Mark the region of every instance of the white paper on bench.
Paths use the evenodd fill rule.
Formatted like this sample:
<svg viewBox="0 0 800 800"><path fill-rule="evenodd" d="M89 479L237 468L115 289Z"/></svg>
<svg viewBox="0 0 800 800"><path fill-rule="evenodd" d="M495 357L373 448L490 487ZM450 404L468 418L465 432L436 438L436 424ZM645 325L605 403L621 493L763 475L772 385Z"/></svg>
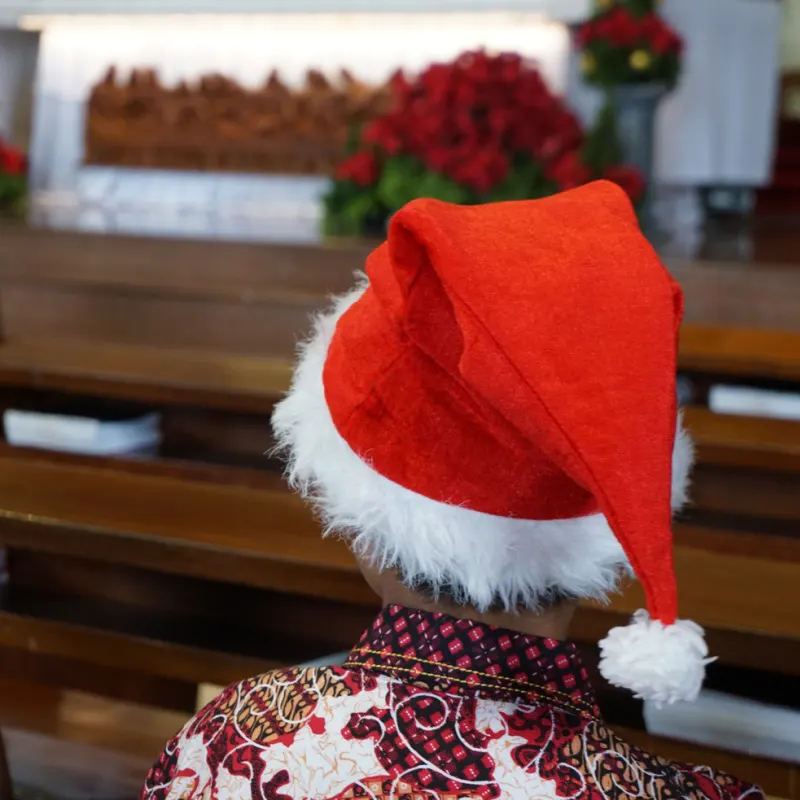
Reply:
<svg viewBox="0 0 800 800"><path fill-rule="evenodd" d="M679 703L659 709L650 701L645 702L644 715L647 731L654 735L791 762L800 764L800 711L766 704L706 689L694 703Z"/></svg>
<svg viewBox="0 0 800 800"><path fill-rule="evenodd" d="M131 452L155 446L160 442L160 415L155 413L128 420L108 422L90 418L10 409L3 414L6 439L11 445L93 455L111 455Z"/></svg>
<svg viewBox="0 0 800 800"><path fill-rule="evenodd" d="M709 407L713 412L723 414L765 417L795 421L800 421L800 394L796 393L768 390L751 387L716 385L711 388L709 395Z"/></svg>

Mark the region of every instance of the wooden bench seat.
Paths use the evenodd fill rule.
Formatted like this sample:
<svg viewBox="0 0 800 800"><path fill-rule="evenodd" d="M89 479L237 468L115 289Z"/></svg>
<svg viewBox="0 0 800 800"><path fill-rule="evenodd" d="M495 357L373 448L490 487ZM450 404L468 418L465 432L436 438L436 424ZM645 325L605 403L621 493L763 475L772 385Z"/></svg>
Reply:
<svg viewBox="0 0 800 800"><path fill-rule="evenodd" d="M680 368L688 372L753 379L773 379L800 382L800 333L781 331L707 326L694 324L688 324L683 326L680 342Z"/></svg>
<svg viewBox="0 0 800 800"><path fill-rule="evenodd" d="M65 392L159 404L173 404L266 414L289 386L290 367L285 360L227 353L76 341L47 339L10 341L0 344L0 386Z"/></svg>
<svg viewBox="0 0 800 800"><path fill-rule="evenodd" d="M285 666L295 655L289 647L284 648L282 658L254 658L235 654L228 649L213 649L181 644L166 639L102 629L94 625L0 610L0 645L34 651L41 655L84 660L100 667L133 671L194 683L212 681L224 686L248 676Z"/></svg>
<svg viewBox="0 0 800 800"><path fill-rule="evenodd" d="M99 460L74 455L52 458L50 454L5 447L0 448L0 542L12 547L93 558L102 561L129 564L158 570L342 600L372 602L374 597L358 577L351 554L340 541L321 539L318 524L302 501L287 490L278 474L250 471L242 473L154 461Z"/></svg>
<svg viewBox="0 0 800 800"><path fill-rule="evenodd" d="M290 359L220 352L53 339L20 339L0 343L0 385L66 391L161 403L181 403L263 413L273 401L287 390L291 377ZM740 338L749 342L752 332L732 332L726 337L688 326L682 340L680 363L682 369L800 380L800 334L797 340L797 352L785 343L786 334L758 334L757 341L775 342L773 350L765 348L758 357L737 349Z"/></svg>
<svg viewBox="0 0 800 800"><path fill-rule="evenodd" d="M748 468L791 473L800 473L800 423L785 420L717 414L700 407L691 407L684 410L684 417L687 428L691 431L696 444L698 461L705 464Z"/></svg>
<svg viewBox="0 0 800 800"><path fill-rule="evenodd" d="M165 683L226 682L263 669L344 649L354 641L371 617L376 603L343 543L320 539L318 524L300 500L291 495L263 454L270 449L268 417L275 402L288 389L295 343L308 328L308 316L331 293L348 289L370 246L308 248L142 239L2 230L1 275L0 409L61 402L66 398L98 398L162 411L164 447L157 459L93 458L0 447L0 546L8 547L12 578L0 615L0 648L39 665L56 682L60 663L101 673L104 687L122 670L152 682L152 688L130 687L130 696L164 697ZM694 491L699 508L676 526L675 564L681 593L681 614L705 625L718 668L750 679L751 671L769 672L776 683L800 675L800 624L792 604L800 571L799 425L781 421L717 416L699 405L686 410L687 422L698 440L699 465ZM800 334L753 330L772 324L785 328L796 303L774 270L747 274L694 266L674 268L687 290L688 321L681 340L680 367L702 389L709 382L800 384ZM585 604L576 619L576 638L592 645L644 603L640 588L632 586L608 608ZM732 275L734 289L718 297L710 290Z"/></svg>
<svg viewBox="0 0 800 800"><path fill-rule="evenodd" d="M0 344L0 385L64 391L157 403L173 403L263 413L287 390L291 379L291 359L184 348L157 347L46 338L10 340ZM779 333L708 329L687 325L681 342L680 367L684 370L800 381L800 336ZM754 435L767 434L767 444L789 426L763 425ZM692 411L700 429L712 419ZM728 438L736 421L724 425ZM722 430L723 423L716 423L716 430Z"/></svg>
<svg viewBox="0 0 800 800"><path fill-rule="evenodd" d="M22 549L91 558L351 603L373 605L374 598L357 573L353 559L342 542L319 539L319 529L308 508L280 484L279 478L265 475L263 487L244 487L164 474L162 464L157 475L148 475L141 465L132 470L77 458L52 461L43 456L19 455L9 448L0 455L0 542ZM732 531L704 532L678 527L676 563L684 613L711 627L800 639L800 620L786 599L794 592L800 567L800 540ZM611 606L614 611L631 612L642 606L641 588L633 586ZM755 595L741 590L749 582L760 587Z"/></svg>
<svg viewBox="0 0 800 800"><path fill-rule="evenodd" d="M88 234L64 231L42 230L6 225L0 228L3 245L0 251L0 284L27 282L38 284L148 292L151 296L170 294L254 302L280 297L320 297L345 291L352 285L353 273L361 268L372 246L366 243L334 243L324 247L290 245Z"/></svg>

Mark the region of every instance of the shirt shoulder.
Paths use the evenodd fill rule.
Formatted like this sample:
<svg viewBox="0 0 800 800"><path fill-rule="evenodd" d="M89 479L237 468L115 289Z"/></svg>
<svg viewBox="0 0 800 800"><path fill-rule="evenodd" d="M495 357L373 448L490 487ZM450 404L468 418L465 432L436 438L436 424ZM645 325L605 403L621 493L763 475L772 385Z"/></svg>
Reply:
<svg viewBox="0 0 800 800"><path fill-rule="evenodd" d="M644 749L629 744L601 722L587 726L584 734L585 750L583 758L585 766L593 765L596 771L592 778L601 787L612 779L618 781L621 776L630 775L633 779L632 786L640 782L649 783L650 795L658 800L671 800L675 798L694 800L764 800L764 794L759 787L711 767L669 761Z"/></svg>
<svg viewBox="0 0 800 800"><path fill-rule="evenodd" d="M334 718L348 717L347 701L372 688L367 677L336 667L319 668L278 670L250 678L230 686L194 716L168 744L148 774L141 800L191 800L208 796L223 783L228 784L233 796L249 797L250 781L234 792L236 782L243 780L241 765L248 762L256 769L267 766L267 751L288 751L307 735L319 736ZM282 776L277 775L272 778L279 784Z"/></svg>
<svg viewBox="0 0 800 800"><path fill-rule="evenodd" d="M611 800L624 797L646 797L652 800L763 800L757 788L707 768L670 762L624 741L599 718L571 703L546 702L499 693L488 695L446 680L422 684L361 670L324 668L274 671L231 686L192 719L169 744L148 776L142 800L197 800L214 797L244 800L261 797L295 800L308 797L333 798L423 796L427 798L479 797L485 800L561 800Z"/></svg>
<svg viewBox="0 0 800 800"><path fill-rule="evenodd" d="M673 764L674 768L683 776L685 784L693 788L695 793L713 800L764 800L765 796L761 788L755 785L739 779L727 773L719 771L707 766L699 766L683 764Z"/></svg>

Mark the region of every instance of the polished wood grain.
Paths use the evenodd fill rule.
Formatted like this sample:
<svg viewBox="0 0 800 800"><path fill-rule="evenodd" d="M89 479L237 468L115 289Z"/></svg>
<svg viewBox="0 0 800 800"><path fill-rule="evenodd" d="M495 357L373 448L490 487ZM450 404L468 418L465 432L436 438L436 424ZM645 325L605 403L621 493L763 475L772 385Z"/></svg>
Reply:
<svg viewBox="0 0 800 800"><path fill-rule="evenodd" d="M196 684L172 678L165 678L125 668L111 668L93 664L87 660L48 655L10 647L0 647L0 681L20 681L34 683L46 689L61 689L88 692L124 702L149 704L156 707L185 713L193 709L196 698Z"/></svg>
<svg viewBox="0 0 800 800"><path fill-rule="evenodd" d="M290 380L290 367L287 361L219 352L119 345L99 342L48 339L10 342L0 345L0 386L52 390L160 404L178 404L268 414L273 404L287 390Z"/></svg>
<svg viewBox="0 0 800 800"><path fill-rule="evenodd" d="M752 632L705 627L709 649L722 665L762 671L767 669L772 673L800 678L800 639L769 636L760 631ZM571 637L577 641L593 646L607 635L611 628L625 626L630 618L629 613L612 611L608 609L585 605L580 608L570 631Z"/></svg>
<svg viewBox="0 0 800 800"><path fill-rule="evenodd" d="M265 471L242 470L179 462L102 459L0 447L0 543L39 552L92 558L101 563L124 563L168 573L194 576L298 593L313 597L373 603L373 595L359 576L352 555L341 542L321 539L319 526L303 502L289 492L279 475Z"/></svg>
<svg viewBox="0 0 800 800"><path fill-rule="evenodd" d="M0 645L48 655L82 659L103 667L128 669L194 683L209 681L223 685L239 680L248 675L256 675L287 664L284 659L260 659L237 655L229 652L218 652L156 639L115 632L63 621L17 614L0 610Z"/></svg>
<svg viewBox="0 0 800 800"><path fill-rule="evenodd" d="M0 725L4 728L15 779L22 784L53 797L69 797L78 800L138 800L146 774L167 741L182 727L189 715L182 712L170 712L144 705L104 698L85 692L48 687L25 680L0 680Z"/></svg>
<svg viewBox="0 0 800 800"><path fill-rule="evenodd" d="M691 432L698 450L698 459L701 463L737 467L744 467L794 473L800 472L800 423L786 420L716 414L704 408L690 407L684 410L684 418L687 429Z"/></svg>
<svg viewBox="0 0 800 800"><path fill-rule="evenodd" d="M770 533L704 527L697 525L680 523L673 526L675 542L678 547L745 557L758 558L800 564L800 537L768 534Z"/></svg>
<svg viewBox="0 0 800 800"><path fill-rule="evenodd" d="M245 551L284 562L351 569L352 558L344 544L335 540L320 540L318 525L302 500L286 490L279 476L265 477L265 483L273 483L274 488L227 485L108 467L32 458L15 458L12 452L0 456L0 519L43 525L54 525L151 537L167 541L184 542L230 551Z"/></svg>
<svg viewBox="0 0 800 800"><path fill-rule="evenodd" d="M17 546L90 556L107 541L102 561L134 556L133 563L156 568L163 550L166 564L176 565L189 548L209 551L206 558L194 554L178 571L187 574L213 573L213 577L225 578L221 564L235 565L237 577L267 587L356 602L372 602L356 572L352 556L342 542L319 539L319 528L305 504L286 490L278 476L265 476L264 488L220 484L143 472L71 459L20 458L7 451L0 459L0 539ZM798 564L785 558L788 545L782 537L761 536L756 553L746 548L756 544L749 534L725 533L728 542L746 542L748 546L731 544L726 552L694 545L689 534L679 536L675 561L685 614L709 626L800 638L800 620L786 599L795 592ZM635 586L613 607L628 612L642 606L643 598ZM782 496L789 512L798 497ZM742 592L745 585L759 586L759 592ZM215 570L214 554L222 557Z"/></svg>
<svg viewBox="0 0 800 800"><path fill-rule="evenodd" d="M689 371L752 378L773 378L800 382L800 333L771 330L761 330L689 324L683 327L680 342L680 368Z"/></svg>
<svg viewBox="0 0 800 800"><path fill-rule="evenodd" d="M304 337L313 314L324 302L323 298L287 298L252 300L180 295L176 293L158 295L112 287L87 287L80 285L35 285L0 281L0 308L5 336L8 340L57 339L65 337L78 340L145 347L193 348L267 357L292 357L298 340Z"/></svg>
<svg viewBox="0 0 800 800"><path fill-rule="evenodd" d="M766 255L756 263L741 263L700 260L668 261L668 267L683 289L685 300L685 324L694 326L795 333L800 332L800 272L797 268L799 248L785 253L784 264L776 263ZM792 235L797 242L797 232Z"/></svg>
<svg viewBox="0 0 800 800"><path fill-rule="evenodd" d="M308 246L87 234L6 225L0 228L3 246L0 250L0 280L40 282L44 285L77 285L145 291L150 294L213 297L244 301L296 297L321 296L346 291L352 284L354 272L363 268L366 257L374 245L370 243L332 242L324 246Z"/></svg>
<svg viewBox="0 0 800 800"><path fill-rule="evenodd" d="M112 286L129 292L142 288L151 293L238 299L276 298L281 291L293 296L324 295L346 291L352 284L352 273L362 267L375 242L329 242L322 246L281 245L86 234L13 226L0 228L4 246L0 252L0 281L37 281L50 285ZM797 331L800 327L798 305L800 294L800 272L790 266L766 262L755 264L672 259L667 264L685 290L687 322L729 327ZM765 231L767 238L787 229L796 240L795 229L785 224ZM796 264L797 258L790 251L784 260Z"/></svg>
<svg viewBox="0 0 800 800"><path fill-rule="evenodd" d="M272 405L288 388L291 377L291 364L287 359L237 354L220 351L102 343L97 341L46 339L8 341L0 346L0 386L57 390L146 402L194 405L266 414ZM768 332L719 330L686 326L683 335L680 360L681 369L732 375L800 380L800 336ZM776 438L782 426L777 424L763 426L767 442ZM730 425L726 433L730 438Z"/></svg>
<svg viewBox="0 0 800 800"><path fill-rule="evenodd" d="M750 468L725 468L701 462L694 468L691 495L694 508L713 514L722 514L729 518L740 518L750 520L750 525L757 524L759 519L775 522L784 521L797 532L796 524L800 519L800 483L796 475L778 471L772 472Z"/></svg>
<svg viewBox="0 0 800 800"><path fill-rule="evenodd" d="M727 555L678 545L674 553L675 569L680 595L681 615L711 628L755 633L800 640L800 621L795 602L800 571L797 563L733 554ZM643 592L639 584L633 584L622 594L613 598L610 609L630 613L646 606Z"/></svg>

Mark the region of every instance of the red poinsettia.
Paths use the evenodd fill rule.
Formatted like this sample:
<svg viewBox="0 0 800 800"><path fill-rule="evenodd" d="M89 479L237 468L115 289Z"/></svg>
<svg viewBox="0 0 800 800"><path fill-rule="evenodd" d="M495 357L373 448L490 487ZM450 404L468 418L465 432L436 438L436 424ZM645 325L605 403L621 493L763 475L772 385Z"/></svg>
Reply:
<svg viewBox="0 0 800 800"><path fill-rule="evenodd" d="M0 140L0 174L12 176L20 176L24 174L26 170L26 160L22 152L10 145Z"/></svg>
<svg viewBox="0 0 800 800"><path fill-rule="evenodd" d="M625 83L653 81L674 85L680 73L683 40L655 10L653 3L648 10L639 4L634 12L625 0L612 0L610 6L582 25L576 35L576 42L583 51L582 68L588 80L599 85L610 86Z"/></svg>
<svg viewBox="0 0 800 800"><path fill-rule="evenodd" d="M660 55L669 54L680 54L683 49L683 39L657 15L651 13L642 20L642 30L647 41L655 53Z"/></svg>
<svg viewBox="0 0 800 800"><path fill-rule="evenodd" d="M582 25L577 34L577 42L581 47L585 47L599 40L605 40L617 47L650 46L658 52L679 52L682 48L682 40L673 29L668 26L658 14L651 12L643 16L636 16L624 5L617 5L606 14L588 21Z"/></svg>
<svg viewBox="0 0 800 800"><path fill-rule="evenodd" d="M373 152L364 150L355 154L338 166L336 174L339 179L352 181L361 186L368 186L376 181L379 173L379 167L375 156Z"/></svg>
<svg viewBox="0 0 800 800"><path fill-rule="evenodd" d="M548 178L555 182L561 190L567 190L583 185L592 179L592 173L590 169L583 161L579 150L571 150L563 155L560 159L551 165L547 172Z"/></svg>
<svg viewBox="0 0 800 800"><path fill-rule="evenodd" d="M479 51L466 53L449 63L431 65L414 79L398 71L390 81L396 96L392 109L368 124L362 132L360 150L339 166L335 182L326 198L326 229L332 232L359 232L365 220L379 219L417 196L436 197L450 202L471 203L542 196L556 191L575 187L601 176L611 157L609 148L587 147L596 134L587 140L578 119L548 87L535 64L515 54L492 55ZM618 183L626 181L626 173L618 174ZM633 178L629 177L627 185L635 189ZM589 159L588 151L602 154Z"/></svg>
<svg viewBox="0 0 800 800"><path fill-rule="evenodd" d="M486 192L505 178L508 173L510 165L508 157L498 150L488 148L471 154L469 158L459 159L449 170L450 176L456 181L480 193Z"/></svg>
<svg viewBox="0 0 800 800"><path fill-rule="evenodd" d="M404 82L398 106L393 112L373 122L364 132L364 141L377 147L389 156L399 153L414 155L430 168L483 192L505 178L511 154L523 152L537 159L549 160L581 143L582 133L576 118L552 95L534 66L515 54L504 54L494 57L480 51L464 54L451 64L435 64L424 71L415 83Z"/></svg>
<svg viewBox="0 0 800 800"><path fill-rule="evenodd" d="M625 6L618 6L605 17L598 20L596 27L596 36L605 37L613 44L619 47L629 47L635 44L643 34L642 27L639 22L628 10Z"/></svg>
<svg viewBox="0 0 800 800"><path fill-rule="evenodd" d="M624 165L608 166L603 175L604 178L617 184L624 189L634 203L639 202L644 196L646 188L645 182L641 173L634 167Z"/></svg>

